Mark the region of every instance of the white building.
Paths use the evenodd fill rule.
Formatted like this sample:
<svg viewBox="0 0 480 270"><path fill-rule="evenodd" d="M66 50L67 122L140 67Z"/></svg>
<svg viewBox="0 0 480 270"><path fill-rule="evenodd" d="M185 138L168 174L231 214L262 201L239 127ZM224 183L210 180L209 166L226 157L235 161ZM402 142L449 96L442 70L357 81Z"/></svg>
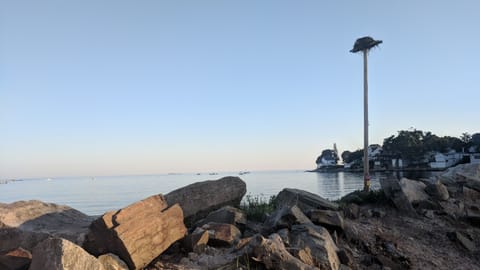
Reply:
<svg viewBox="0 0 480 270"><path fill-rule="evenodd" d="M437 169L441 169L450 167L455 165L462 160L463 156L463 154L462 153L458 153L454 151L450 151L449 153L442 153L438 152L434 153L430 159L429 166L432 168Z"/></svg>
<svg viewBox="0 0 480 270"><path fill-rule="evenodd" d="M336 151L328 149L323 151L322 152L321 156L318 157L316 163L318 168L329 167L338 165L337 164L339 159Z"/></svg>
<svg viewBox="0 0 480 270"><path fill-rule="evenodd" d="M475 154L470 154L470 163L480 164L480 153L473 153Z"/></svg>
<svg viewBox="0 0 480 270"><path fill-rule="evenodd" d="M368 149L367 153L368 153L369 160L371 160L381 155L383 151L383 149L380 145L376 144L371 144L373 145L369 145L367 149Z"/></svg>

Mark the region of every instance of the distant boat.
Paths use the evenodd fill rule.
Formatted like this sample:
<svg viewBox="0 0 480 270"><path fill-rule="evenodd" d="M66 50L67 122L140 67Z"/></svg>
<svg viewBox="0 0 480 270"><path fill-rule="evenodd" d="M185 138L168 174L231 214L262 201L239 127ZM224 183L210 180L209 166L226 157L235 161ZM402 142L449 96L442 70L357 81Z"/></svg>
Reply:
<svg viewBox="0 0 480 270"><path fill-rule="evenodd" d="M47 178L46 181L52 181L52 178Z"/></svg>
<svg viewBox="0 0 480 270"><path fill-rule="evenodd" d="M241 171L240 170L239 175L243 175L251 173L248 171Z"/></svg>
<svg viewBox="0 0 480 270"><path fill-rule="evenodd" d="M209 175L218 175L218 173L214 173L216 172L212 173L209 173Z"/></svg>

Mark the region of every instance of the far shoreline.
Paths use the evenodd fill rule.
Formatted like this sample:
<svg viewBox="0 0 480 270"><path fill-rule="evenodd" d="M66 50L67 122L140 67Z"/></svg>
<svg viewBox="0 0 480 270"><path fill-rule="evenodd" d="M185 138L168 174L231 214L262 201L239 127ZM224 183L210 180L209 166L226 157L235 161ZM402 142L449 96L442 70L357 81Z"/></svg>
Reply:
<svg viewBox="0 0 480 270"><path fill-rule="evenodd" d="M428 172L432 171L433 172L444 171L451 167L445 168L427 168L415 167L413 168L401 168L379 169L371 169L368 171L373 172ZM318 168L311 170L306 170L306 172L325 173L347 172L356 173L363 173L363 168L355 169L344 168L341 164L336 166L322 168Z"/></svg>

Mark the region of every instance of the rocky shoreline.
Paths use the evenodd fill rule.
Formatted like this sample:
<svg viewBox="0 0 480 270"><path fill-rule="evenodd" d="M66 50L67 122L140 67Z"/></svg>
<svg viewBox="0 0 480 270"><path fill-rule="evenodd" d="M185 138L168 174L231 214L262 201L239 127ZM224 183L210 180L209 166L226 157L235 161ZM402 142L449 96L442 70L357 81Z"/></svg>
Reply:
<svg viewBox="0 0 480 270"><path fill-rule="evenodd" d="M240 208L240 203L246 192L246 184L237 176L195 183L164 195L158 194L98 217L90 217L70 207L37 201L21 201L9 204L0 204L0 269L10 270L67 269L97 269L102 270L125 269L366 269L480 269L480 164L467 164L450 168L438 177L416 181L404 178L400 180L381 179L381 190L368 193L354 192L334 203L307 191L285 188L275 197L275 211L265 214L261 221L251 219Z"/></svg>

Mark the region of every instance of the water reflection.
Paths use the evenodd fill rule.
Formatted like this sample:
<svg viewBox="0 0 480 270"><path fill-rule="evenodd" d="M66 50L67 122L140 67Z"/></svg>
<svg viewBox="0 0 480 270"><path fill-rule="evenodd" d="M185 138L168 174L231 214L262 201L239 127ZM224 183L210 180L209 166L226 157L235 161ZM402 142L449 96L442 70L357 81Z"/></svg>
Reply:
<svg viewBox="0 0 480 270"><path fill-rule="evenodd" d="M333 199L337 199L342 197L351 192L358 190L362 190L364 186L363 175L362 173L343 172L327 173L316 173L317 183L317 193L322 196L326 198ZM402 177L408 177L403 174L396 175L390 174L383 172L374 172L371 176L371 189L375 190L380 188L380 178L389 178L394 177L399 179ZM422 175L422 177L426 177L426 175ZM412 175L408 175L409 177Z"/></svg>
<svg viewBox="0 0 480 270"><path fill-rule="evenodd" d="M437 171L396 171L394 172L384 172L381 174L385 177L400 179L403 178L414 179L429 178L434 177L443 172Z"/></svg>

